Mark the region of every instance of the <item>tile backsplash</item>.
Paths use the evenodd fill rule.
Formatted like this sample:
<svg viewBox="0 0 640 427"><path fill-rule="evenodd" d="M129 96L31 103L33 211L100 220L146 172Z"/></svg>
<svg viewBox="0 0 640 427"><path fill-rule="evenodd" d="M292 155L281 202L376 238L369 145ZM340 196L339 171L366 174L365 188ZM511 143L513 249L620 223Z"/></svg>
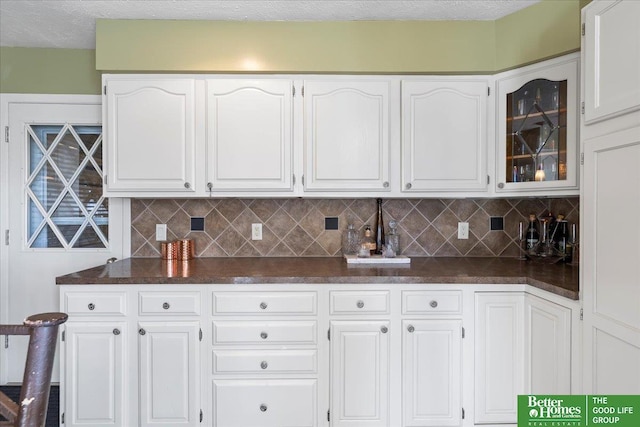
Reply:
<svg viewBox="0 0 640 427"><path fill-rule="evenodd" d="M366 224L375 225L376 199L133 199L131 207L131 252L133 257L160 257L160 242L155 241L155 224L167 224L167 239L188 238L195 240L196 257L309 256L341 256L341 234L350 222L359 229ZM516 242L519 222L527 224L529 214L546 215L550 210L554 215L563 214L570 223L579 223L579 197L547 199L528 198L514 199L388 199L383 202L383 215L386 227L391 219L397 220L402 254L410 256L516 256L518 251ZM461 221L469 223L469 240L457 240L457 223ZM251 227L252 223L263 223L262 240L251 240ZM204 218L204 231L191 231L191 217ZM325 229L326 217L338 217L338 230ZM491 230L491 217L503 217L503 230Z"/></svg>

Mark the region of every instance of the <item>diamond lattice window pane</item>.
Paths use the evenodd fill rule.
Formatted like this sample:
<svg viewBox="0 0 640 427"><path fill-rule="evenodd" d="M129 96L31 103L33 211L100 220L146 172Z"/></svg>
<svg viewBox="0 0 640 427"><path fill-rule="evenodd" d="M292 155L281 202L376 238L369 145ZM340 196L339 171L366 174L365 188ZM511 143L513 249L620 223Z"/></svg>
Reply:
<svg viewBox="0 0 640 427"><path fill-rule="evenodd" d="M34 235L37 230L44 220L44 218L38 209L35 202L29 197L28 207L30 215L29 214L29 219L27 227L27 239L30 241Z"/></svg>
<svg viewBox="0 0 640 427"><path fill-rule="evenodd" d="M63 248L64 246L59 240L53 231L48 224L41 230L41 231L36 239L31 246L33 248Z"/></svg>
<svg viewBox="0 0 640 427"><path fill-rule="evenodd" d="M87 226L83 231L78 239L75 243L73 247L76 248L103 248L104 246L102 242L92 227Z"/></svg>
<svg viewBox="0 0 640 427"><path fill-rule="evenodd" d="M70 180L85 157L85 153L80 147L73 134L69 131L67 131L57 145L53 149L51 153L51 158L55 163L66 179Z"/></svg>
<svg viewBox="0 0 640 427"><path fill-rule="evenodd" d="M65 184L61 180L47 160L36 173L36 175L31 184L30 188L39 202L44 207L46 211L49 211L60 194L65 188Z"/></svg>
<svg viewBox="0 0 640 427"><path fill-rule="evenodd" d="M91 212L99 200L102 195L102 177L94 168L91 163L87 163L77 178L71 186L73 190L87 209L88 212Z"/></svg>
<svg viewBox="0 0 640 427"><path fill-rule="evenodd" d="M87 151L91 151L91 150L99 139L101 135L100 133L80 133L79 136L82 141L86 147ZM75 128L79 131L85 129Z"/></svg>

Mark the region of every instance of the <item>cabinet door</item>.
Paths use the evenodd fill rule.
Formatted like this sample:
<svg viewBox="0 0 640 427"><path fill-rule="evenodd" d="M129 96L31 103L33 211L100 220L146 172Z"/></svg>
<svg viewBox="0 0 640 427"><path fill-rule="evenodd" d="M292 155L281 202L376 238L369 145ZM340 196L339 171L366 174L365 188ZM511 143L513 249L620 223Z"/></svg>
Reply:
<svg viewBox="0 0 640 427"><path fill-rule="evenodd" d="M485 191L487 187L487 120L486 116L488 81L463 81L436 80L432 81L402 81L402 190L406 192L433 190L454 191L460 190L473 191Z"/></svg>
<svg viewBox="0 0 640 427"><path fill-rule="evenodd" d="M195 426L199 425L199 322L141 322L138 327L139 341L139 362L140 426L168 425Z"/></svg>
<svg viewBox="0 0 640 427"><path fill-rule="evenodd" d="M517 423L517 394L523 394L524 388L523 376L524 370L523 308L525 296L503 293L477 293L476 301L475 325L476 329L475 358L475 423Z"/></svg>
<svg viewBox="0 0 640 427"><path fill-rule="evenodd" d="M305 191L389 191L389 81L306 81L304 85L304 132L305 138L304 187Z"/></svg>
<svg viewBox="0 0 640 427"><path fill-rule="evenodd" d="M582 48L584 57L584 115L585 125L599 120L616 116L620 114L640 109L640 1L596 1L584 9L584 32Z"/></svg>
<svg viewBox="0 0 640 427"><path fill-rule="evenodd" d="M462 325L460 320L404 320L403 325L403 425L412 427L431 426L458 426L462 423L461 384L461 358Z"/></svg>
<svg viewBox="0 0 640 427"><path fill-rule="evenodd" d="M123 417L131 397L125 383L125 363L129 358L127 352L127 331L125 322L85 322L81 323L69 322L64 327L65 338L63 348L64 374L61 391L64 401L65 426L122 426L129 423Z"/></svg>
<svg viewBox="0 0 640 427"><path fill-rule="evenodd" d="M195 104L194 81L190 79L167 79L150 80L136 79L107 79L105 101L106 145L105 150L107 167L106 193L160 191L184 192L186 196L195 190Z"/></svg>
<svg viewBox="0 0 640 427"><path fill-rule="evenodd" d="M496 166L496 191L502 193L510 192L549 195L550 191L574 194L578 193L578 101L578 57L574 55L567 58L549 61L499 75L497 82Z"/></svg>
<svg viewBox="0 0 640 427"><path fill-rule="evenodd" d="M526 389L528 394L571 394L571 310L541 298L531 295L526 295L525 305L526 367Z"/></svg>
<svg viewBox="0 0 640 427"><path fill-rule="evenodd" d="M389 426L389 321L331 321L331 378L330 382L331 426Z"/></svg>
<svg viewBox="0 0 640 427"><path fill-rule="evenodd" d="M206 81L207 93L207 188L213 190L258 190L289 191L293 190L292 179L292 91L293 84L291 80L239 80L222 79Z"/></svg>

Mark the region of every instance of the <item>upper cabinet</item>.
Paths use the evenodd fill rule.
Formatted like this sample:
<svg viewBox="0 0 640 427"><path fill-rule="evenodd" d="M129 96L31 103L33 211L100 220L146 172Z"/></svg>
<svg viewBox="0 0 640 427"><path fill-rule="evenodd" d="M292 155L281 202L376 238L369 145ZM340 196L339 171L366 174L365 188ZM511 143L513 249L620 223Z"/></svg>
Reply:
<svg viewBox="0 0 640 427"><path fill-rule="evenodd" d="M573 54L570 58L549 61L499 75L497 81L496 167L497 193L523 193L545 195L553 194L578 194L578 165L577 114L578 56Z"/></svg>
<svg viewBox="0 0 640 427"><path fill-rule="evenodd" d="M389 133L389 108L390 84L389 80L371 81L363 80L354 81L331 80L325 81L304 81L304 191L372 191L385 192L390 190L389 163L390 138Z"/></svg>
<svg viewBox="0 0 640 427"><path fill-rule="evenodd" d="M207 189L213 192L220 191L243 190L293 191L293 176L292 165L293 143L292 126L293 80L256 80L208 79L206 83L207 149Z"/></svg>
<svg viewBox="0 0 640 427"><path fill-rule="evenodd" d="M105 195L118 197L124 193L167 192L179 193L185 196L193 195L195 190L195 146L196 132L194 79L189 79L130 77L107 80L103 112L104 116L106 143L104 151L106 169L105 184Z"/></svg>
<svg viewBox="0 0 640 427"><path fill-rule="evenodd" d="M487 191L487 114L488 80L442 79L413 81L407 80L401 83L402 111L401 115L402 129L402 192L439 191Z"/></svg>
<svg viewBox="0 0 640 427"><path fill-rule="evenodd" d="M640 1L599 1L584 10L583 36L584 78L584 123L589 124L640 109L640 50L637 45L640 38Z"/></svg>

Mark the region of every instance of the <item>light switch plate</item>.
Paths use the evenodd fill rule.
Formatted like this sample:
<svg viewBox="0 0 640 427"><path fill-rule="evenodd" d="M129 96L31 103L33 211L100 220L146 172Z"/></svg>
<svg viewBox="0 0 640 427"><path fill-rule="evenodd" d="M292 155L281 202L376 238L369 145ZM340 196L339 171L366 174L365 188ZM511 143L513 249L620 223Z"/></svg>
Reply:
<svg viewBox="0 0 640 427"><path fill-rule="evenodd" d="M469 237L469 223L467 222L459 222L458 225L458 239L468 239Z"/></svg>
<svg viewBox="0 0 640 427"><path fill-rule="evenodd" d="M156 241L166 241L167 239L167 225L165 224L156 224Z"/></svg>

